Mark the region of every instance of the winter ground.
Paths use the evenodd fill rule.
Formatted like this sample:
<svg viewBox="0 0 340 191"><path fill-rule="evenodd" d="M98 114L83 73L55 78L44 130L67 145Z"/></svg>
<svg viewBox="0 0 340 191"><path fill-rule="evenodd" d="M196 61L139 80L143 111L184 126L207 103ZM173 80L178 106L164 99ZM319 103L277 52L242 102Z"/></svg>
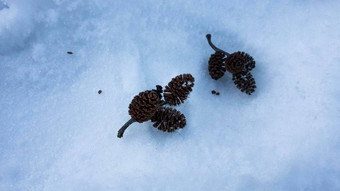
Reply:
<svg viewBox="0 0 340 191"><path fill-rule="evenodd" d="M76 0L0 0L0 190L196 190L340 190L340 74L340 1L262 1L255 3L251 1L210 1L206 0L178 1L140 1L118 0L114 1ZM123 123L129 119L128 106L132 98L141 91L154 88L156 84L166 85L171 78L182 73L191 73L196 79L196 85L187 102L178 108L187 118L187 126L182 130L172 134L165 134L152 127L151 123L133 124L121 139L116 138L117 131ZM217 81L211 79L207 71L207 61L212 51L205 39L205 33L211 33L213 42L230 53L239 50L247 52L255 58L257 65L253 72L258 87L254 95L249 96L236 89L229 74ZM213 88L222 94L218 96L210 94ZM104 90L101 95L96 94L99 89ZM72 56L65 53L72 50Z"/></svg>

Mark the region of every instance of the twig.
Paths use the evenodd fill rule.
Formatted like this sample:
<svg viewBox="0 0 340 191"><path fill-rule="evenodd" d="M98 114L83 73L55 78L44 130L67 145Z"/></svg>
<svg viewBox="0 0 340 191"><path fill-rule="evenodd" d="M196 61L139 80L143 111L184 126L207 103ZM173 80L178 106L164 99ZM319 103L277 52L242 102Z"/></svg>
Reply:
<svg viewBox="0 0 340 191"><path fill-rule="evenodd" d="M161 106L165 105L169 103L168 101L163 101L158 105Z"/></svg>
<svg viewBox="0 0 340 191"><path fill-rule="evenodd" d="M123 135L125 131L131 124L135 122L132 118L128 121L119 129L117 137L119 138L123 137Z"/></svg>
<svg viewBox="0 0 340 191"><path fill-rule="evenodd" d="M206 37L208 41L208 42L212 49L213 49L217 52L220 52L226 55L227 56L231 55L229 53L222 50L216 47L211 41L211 34L207 34Z"/></svg>

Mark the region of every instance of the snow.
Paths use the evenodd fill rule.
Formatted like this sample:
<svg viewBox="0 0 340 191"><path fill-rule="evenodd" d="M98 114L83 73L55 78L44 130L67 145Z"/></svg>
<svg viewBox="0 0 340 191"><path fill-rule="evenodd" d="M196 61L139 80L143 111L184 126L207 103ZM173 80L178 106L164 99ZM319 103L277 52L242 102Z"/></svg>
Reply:
<svg viewBox="0 0 340 191"><path fill-rule="evenodd" d="M42 1L0 0L0 190L340 190L340 103L339 99L340 45L340 2L336 1L227 1L190 0L186 1L146 1L120 0L113 1L77 0L72 1L58 0ZM190 72L195 78L195 86L188 100L182 105L176 108L186 115L187 125L183 130L170 134L159 131L148 122L142 124L134 123L127 130L121 140L116 137L118 129L129 119L128 106L133 97L142 91L155 88L157 84L165 86L175 75ZM211 33L213 42L219 47L229 52L244 51L253 56L257 63L256 68L252 71L258 87L251 97L241 92L234 86L229 73L217 81L211 79L207 70L209 56L213 53L205 38L206 33ZM221 92L219 96L210 94L212 89ZM99 88L104 92L99 95Z"/></svg>

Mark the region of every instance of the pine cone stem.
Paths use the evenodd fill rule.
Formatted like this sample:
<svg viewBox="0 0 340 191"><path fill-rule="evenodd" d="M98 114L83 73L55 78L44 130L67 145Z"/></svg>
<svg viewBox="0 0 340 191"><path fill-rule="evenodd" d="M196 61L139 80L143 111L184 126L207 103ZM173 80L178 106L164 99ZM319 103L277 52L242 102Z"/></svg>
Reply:
<svg viewBox="0 0 340 191"><path fill-rule="evenodd" d="M168 101L162 101L159 105L159 106L163 106L169 103Z"/></svg>
<svg viewBox="0 0 340 191"><path fill-rule="evenodd" d="M226 56L231 55L229 53L222 50L216 47L211 41L211 34L207 34L206 37L208 41L208 42L212 49L213 49L217 52L220 52L226 55Z"/></svg>
<svg viewBox="0 0 340 191"><path fill-rule="evenodd" d="M131 118L129 121L128 121L119 129L117 137L120 138L122 138L125 131L132 123L137 122ZM169 103L166 101L164 101L160 103L159 106L163 106Z"/></svg>
<svg viewBox="0 0 340 191"><path fill-rule="evenodd" d="M132 118L128 121L119 129L117 137L120 138L122 138L125 131L131 124L135 122Z"/></svg>

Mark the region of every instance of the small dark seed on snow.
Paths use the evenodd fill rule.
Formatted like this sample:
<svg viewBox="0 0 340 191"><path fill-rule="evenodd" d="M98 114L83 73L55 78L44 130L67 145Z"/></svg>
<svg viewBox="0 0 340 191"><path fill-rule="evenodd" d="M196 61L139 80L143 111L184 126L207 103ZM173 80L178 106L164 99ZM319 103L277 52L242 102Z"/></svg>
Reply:
<svg viewBox="0 0 340 191"><path fill-rule="evenodd" d="M101 94L102 92L102 90L100 90L99 89L98 94Z"/></svg>
<svg viewBox="0 0 340 191"><path fill-rule="evenodd" d="M214 90L211 91L212 94L216 94L216 91Z"/></svg>
<svg viewBox="0 0 340 191"><path fill-rule="evenodd" d="M67 52L67 54L73 54L73 52Z"/></svg>

